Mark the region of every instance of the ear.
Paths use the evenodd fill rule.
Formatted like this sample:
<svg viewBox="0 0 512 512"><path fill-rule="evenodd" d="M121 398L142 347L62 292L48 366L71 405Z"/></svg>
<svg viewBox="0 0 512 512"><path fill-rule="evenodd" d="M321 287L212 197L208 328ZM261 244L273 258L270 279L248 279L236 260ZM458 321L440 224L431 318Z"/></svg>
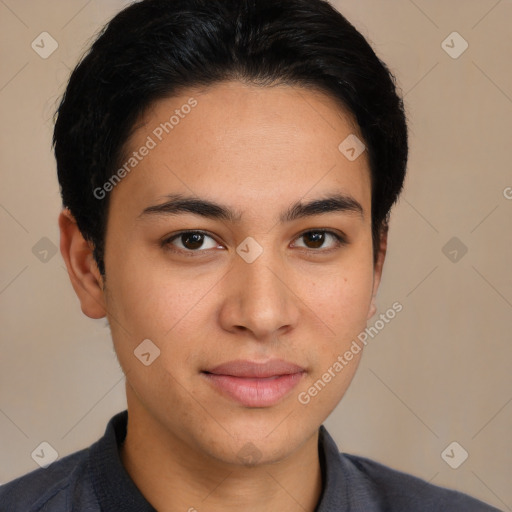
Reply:
<svg viewBox="0 0 512 512"><path fill-rule="evenodd" d="M383 268L387 250L388 226L385 222L380 231L378 252L374 266L374 275L373 284L372 297L367 319L369 319L376 313L377 309L375 302L376 297L381 280Z"/></svg>
<svg viewBox="0 0 512 512"><path fill-rule="evenodd" d="M92 244L84 239L72 214L67 208L60 213L58 221L60 232L60 250L66 265L72 285L80 301L82 312L90 318L97 319L106 317L106 306L103 289L105 285L93 256Z"/></svg>

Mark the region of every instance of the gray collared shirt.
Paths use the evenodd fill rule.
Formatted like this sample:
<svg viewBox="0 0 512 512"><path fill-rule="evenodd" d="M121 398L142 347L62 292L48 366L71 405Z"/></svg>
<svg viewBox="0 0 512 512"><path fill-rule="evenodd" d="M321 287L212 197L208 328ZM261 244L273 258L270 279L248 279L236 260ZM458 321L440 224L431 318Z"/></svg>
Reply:
<svg viewBox="0 0 512 512"><path fill-rule="evenodd" d="M119 448L126 435L127 411L123 411L114 416L108 424L104 436L88 448L78 451L55 462L45 469L38 469L0 487L0 512L155 512L154 508L145 499L127 473L120 459ZM393 470L372 460L339 452L334 441L322 425L319 432L319 454L322 472L323 490L315 512L412 512L416 511L429 512L449 511L482 512L498 510L462 493L436 486L413 476Z"/></svg>

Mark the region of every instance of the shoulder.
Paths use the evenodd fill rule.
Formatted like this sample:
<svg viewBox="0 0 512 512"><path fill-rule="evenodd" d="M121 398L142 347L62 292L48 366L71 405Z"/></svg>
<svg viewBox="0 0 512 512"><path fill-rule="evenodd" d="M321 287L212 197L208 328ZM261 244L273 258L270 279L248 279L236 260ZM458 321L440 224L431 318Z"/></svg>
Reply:
<svg viewBox="0 0 512 512"><path fill-rule="evenodd" d="M37 512L45 510L66 511L72 511L72 504L78 497L80 502L94 501L94 495L89 481L87 468L89 447L66 456L58 460L46 468L40 468L0 486L0 510L8 512ZM86 510L95 510L93 507Z"/></svg>
<svg viewBox="0 0 512 512"><path fill-rule="evenodd" d="M366 482L372 488L373 494L378 496L379 501L383 504L385 510L397 512L409 512L414 510L431 511L448 510L470 512L499 512L497 509L461 492L435 485L412 475L399 471L367 458L340 452L340 457L356 471Z"/></svg>

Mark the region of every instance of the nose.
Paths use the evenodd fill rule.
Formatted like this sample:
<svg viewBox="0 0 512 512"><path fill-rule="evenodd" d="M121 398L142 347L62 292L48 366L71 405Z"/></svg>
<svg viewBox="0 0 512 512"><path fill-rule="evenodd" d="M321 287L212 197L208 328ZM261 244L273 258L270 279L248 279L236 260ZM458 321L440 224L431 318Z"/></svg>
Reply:
<svg viewBox="0 0 512 512"><path fill-rule="evenodd" d="M278 256L272 256L270 250L266 250L261 256L251 263L237 256L225 283L224 297L220 313L220 321L223 328L230 332L244 332L259 341L267 341L296 327L300 314L300 301L294 291L294 282L285 266Z"/></svg>

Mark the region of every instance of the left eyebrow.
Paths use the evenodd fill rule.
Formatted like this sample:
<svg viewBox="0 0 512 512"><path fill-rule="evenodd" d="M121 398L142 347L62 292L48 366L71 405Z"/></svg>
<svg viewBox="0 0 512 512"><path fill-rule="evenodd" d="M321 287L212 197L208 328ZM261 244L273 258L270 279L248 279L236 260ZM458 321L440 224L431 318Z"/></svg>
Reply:
<svg viewBox="0 0 512 512"><path fill-rule="evenodd" d="M147 207L140 213L139 218L154 215L176 215L189 213L207 218L227 221L233 223L241 222L242 214L238 211L233 210L226 206L204 199L196 197L186 197L180 194L165 195L167 201L161 204ZM346 213L356 213L364 220L364 210L360 203L353 197L342 194L334 194L326 197L313 200L306 203L299 201L293 204L278 217L281 223L291 222L298 219L335 212Z"/></svg>
<svg viewBox="0 0 512 512"><path fill-rule="evenodd" d="M363 220L364 218L364 210L360 203L353 197L341 194L336 194L320 199L316 199L306 203L298 202L294 203L287 211L280 215L280 223L295 221L296 219L335 212L344 213L358 213Z"/></svg>

